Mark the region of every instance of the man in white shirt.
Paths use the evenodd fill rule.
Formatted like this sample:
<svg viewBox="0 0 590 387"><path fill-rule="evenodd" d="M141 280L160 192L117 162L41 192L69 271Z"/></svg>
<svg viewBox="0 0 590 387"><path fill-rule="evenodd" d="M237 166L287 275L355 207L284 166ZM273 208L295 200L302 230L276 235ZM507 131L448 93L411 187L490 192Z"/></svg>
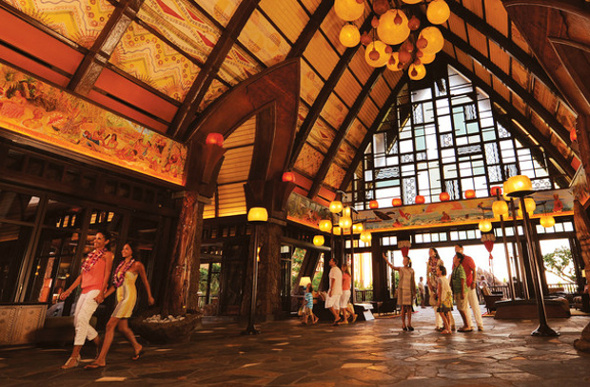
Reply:
<svg viewBox="0 0 590 387"><path fill-rule="evenodd" d="M342 293L342 273L335 258L331 258L329 262L330 267L331 267L329 275L329 289L325 303L325 307L331 311L334 316L334 324L337 325L341 320L339 313L339 308L340 300Z"/></svg>

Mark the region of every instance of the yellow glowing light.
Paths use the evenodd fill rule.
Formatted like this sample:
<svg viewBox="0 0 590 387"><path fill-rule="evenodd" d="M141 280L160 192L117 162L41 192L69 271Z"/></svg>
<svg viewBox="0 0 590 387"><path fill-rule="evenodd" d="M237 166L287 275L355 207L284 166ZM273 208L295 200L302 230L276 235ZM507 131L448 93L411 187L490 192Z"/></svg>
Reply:
<svg viewBox="0 0 590 387"><path fill-rule="evenodd" d="M448 19L450 15L450 8L444 0L434 0L428 5L427 12L427 19L433 24L437 24L439 25L445 23Z"/></svg>
<svg viewBox="0 0 590 387"><path fill-rule="evenodd" d="M492 223L488 220L483 220L479 222L478 226L480 231L483 232L489 232L492 228Z"/></svg>
<svg viewBox="0 0 590 387"><path fill-rule="evenodd" d="M543 215L540 219L540 224L545 228L553 227L555 224L555 219L553 216L547 215Z"/></svg>
<svg viewBox="0 0 590 387"><path fill-rule="evenodd" d="M492 205L492 210L494 214L494 217L505 216L508 214L508 205L505 201L501 200L497 200L499 201L494 201Z"/></svg>
<svg viewBox="0 0 590 387"><path fill-rule="evenodd" d="M337 16L341 19L347 21L352 21L357 19L361 17L364 12L365 6L364 2L359 3L355 0L335 0L334 5L334 10Z"/></svg>
<svg viewBox="0 0 590 387"><path fill-rule="evenodd" d="M427 40L428 44L421 50L426 54L435 54L442 50L444 43L444 39L439 29L433 26L430 26L425 28L420 32L420 36Z"/></svg>
<svg viewBox="0 0 590 387"><path fill-rule="evenodd" d="M519 196L519 193L523 193L527 194L533 192L532 183L528 176L522 175L518 175L509 178L503 185L504 190L505 194L509 197L515 196Z"/></svg>
<svg viewBox="0 0 590 387"><path fill-rule="evenodd" d="M342 216L344 217L341 217L339 222L339 226L344 229L348 229L352 227L352 223L353 223L351 218L346 216Z"/></svg>
<svg viewBox="0 0 590 387"><path fill-rule="evenodd" d="M361 241L367 243L371 241L372 237L371 233L368 231L362 231L360 237Z"/></svg>
<svg viewBox="0 0 590 387"><path fill-rule="evenodd" d="M536 207L536 203L535 203L534 199L530 198L525 198L525 208L527 212L527 213L531 214L535 211Z"/></svg>
<svg viewBox="0 0 590 387"><path fill-rule="evenodd" d="M346 47L353 47L357 46L360 42L361 35L359 30L357 26L353 24L347 24L342 27L339 35L339 39L342 45Z"/></svg>
<svg viewBox="0 0 590 387"><path fill-rule="evenodd" d="M329 210L333 213L339 213L342 211L343 207L342 202L338 201L332 201L329 206Z"/></svg>
<svg viewBox="0 0 590 387"><path fill-rule="evenodd" d="M403 11L395 9L390 9L380 17L377 32L380 40L387 44L392 45L402 44L410 35L410 29L408 26L408 19ZM401 23L397 24L394 21L401 18Z"/></svg>
<svg viewBox="0 0 590 387"><path fill-rule="evenodd" d="M323 235L315 235L313 239L313 244L317 246L321 246L324 245L325 239Z"/></svg>
<svg viewBox="0 0 590 387"><path fill-rule="evenodd" d="M262 207L252 207L248 212L247 218L249 222L266 222L268 219L268 214L266 208Z"/></svg>
<svg viewBox="0 0 590 387"><path fill-rule="evenodd" d="M370 43L366 46L365 53L365 59L368 64L372 67L380 67L385 66L388 62L391 55L385 52L387 45L383 42L379 40ZM375 59L371 59L370 55L375 52L379 55Z"/></svg>
<svg viewBox="0 0 590 387"><path fill-rule="evenodd" d="M426 69L424 65L422 64L418 65L412 64L409 66L408 73L410 79L415 80L420 80L424 78L426 74Z"/></svg>
<svg viewBox="0 0 590 387"><path fill-rule="evenodd" d="M321 220L319 223L319 229L324 232L329 232L332 228L332 224L330 220Z"/></svg>

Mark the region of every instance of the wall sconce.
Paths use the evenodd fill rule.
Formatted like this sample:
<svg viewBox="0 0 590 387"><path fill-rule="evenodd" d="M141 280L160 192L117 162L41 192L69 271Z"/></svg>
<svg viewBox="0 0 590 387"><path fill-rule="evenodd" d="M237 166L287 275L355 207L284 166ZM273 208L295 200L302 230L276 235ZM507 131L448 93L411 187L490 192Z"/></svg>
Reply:
<svg viewBox="0 0 590 387"><path fill-rule="evenodd" d="M223 146L224 138L222 134L218 133L209 133L206 138L206 144L211 145L216 145L221 147Z"/></svg>

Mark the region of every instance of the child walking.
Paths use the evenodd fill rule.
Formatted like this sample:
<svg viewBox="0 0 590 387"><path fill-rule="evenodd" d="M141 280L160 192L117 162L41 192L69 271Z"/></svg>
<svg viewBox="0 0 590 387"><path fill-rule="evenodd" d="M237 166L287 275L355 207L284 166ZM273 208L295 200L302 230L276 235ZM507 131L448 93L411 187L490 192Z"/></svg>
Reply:
<svg viewBox="0 0 590 387"><path fill-rule="evenodd" d="M450 314L453 309L452 304L453 306L452 292L449 283L448 279L446 278L447 272L445 266L437 266L436 270L438 287L437 292L440 296L437 303L437 312L439 312L443 320L443 327L442 334L451 334L450 323L451 318Z"/></svg>
<svg viewBox="0 0 590 387"><path fill-rule="evenodd" d="M312 284L308 283L305 290L304 297L303 324L307 324L310 316L313 324L317 324L318 318L313 312L313 301Z"/></svg>

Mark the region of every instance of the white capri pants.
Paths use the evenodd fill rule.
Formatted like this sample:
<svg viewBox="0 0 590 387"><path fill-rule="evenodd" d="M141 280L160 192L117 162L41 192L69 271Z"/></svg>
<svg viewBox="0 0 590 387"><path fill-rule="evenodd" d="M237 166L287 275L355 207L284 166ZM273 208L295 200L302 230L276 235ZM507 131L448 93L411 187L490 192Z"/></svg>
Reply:
<svg viewBox="0 0 590 387"><path fill-rule="evenodd" d="M99 290L93 290L87 293L82 293L77 301L74 318L75 333L74 346L83 346L87 338L90 341L94 340L98 335L97 331L90 325L90 320L98 306L98 304L94 299L100 293Z"/></svg>
<svg viewBox="0 0 590 387"><path fill-rule="evenodd" d="M340 301L340 309L347 309L351 294L351 291L349 290L344 290L341 296Z"/></svg>

